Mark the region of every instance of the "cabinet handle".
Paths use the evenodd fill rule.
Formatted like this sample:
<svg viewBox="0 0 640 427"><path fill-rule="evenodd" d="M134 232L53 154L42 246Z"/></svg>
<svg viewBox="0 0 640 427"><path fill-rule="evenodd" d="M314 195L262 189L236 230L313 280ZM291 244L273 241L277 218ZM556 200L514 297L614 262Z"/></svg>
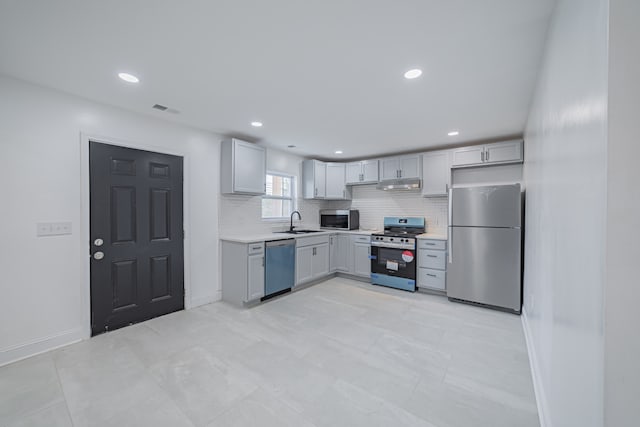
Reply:
<svg viewBox="0 0 640 427"><path fill-rule="evenodd" d="M425 244L431 246L435 246L435 243L430 243L426 242Z"/></svg>
<svg viewBox="0 0 640 427"><path fill-rule="evenodd" d="M485 153L483 150L481 153L481 161L484 162L485 160Z"/></svg>
<svg viewBox="0 0 640 427"><path fill-rule="evenodd" d="M428 276L436 278L437 276L434 274L427 273L427 277Z"/></svg>
<svg viewBox="0 0 640 427"><path fill-rule="evenodd" d="M318 194L318 190L319 189L315 188L314 196L317 196Z"/></svg>
<svg viewBox="0 0 640 427"><path fill-rule="evenodd" d="M265 259L266 258L262 257L262 267L266 266L265 265Z"/></svg>
<svg viewBox="0 0 640 427"><path fill-rule="evenodd" d="M490 153L488 150L486 151L485 152L485 161L489 161Z"/></svg>
<svg viewBox="0 0 640 427"><path fill-rule="evenodd" d="M427 255L428 257L433 258L437 258L437 256L433 255Z"/></svg>
<svg viewBox="0 0 640 427"><path fill-rule="evenodd" d="M261 249L261 246L256 246L252 247L253 250L257 250Z"/></svg>

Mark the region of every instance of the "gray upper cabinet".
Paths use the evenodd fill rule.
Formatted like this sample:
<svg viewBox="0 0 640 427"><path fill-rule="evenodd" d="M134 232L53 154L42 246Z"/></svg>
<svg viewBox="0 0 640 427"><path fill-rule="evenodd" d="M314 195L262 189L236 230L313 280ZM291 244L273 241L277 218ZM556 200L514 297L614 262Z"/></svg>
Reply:
<svg viewBox="0 0 640 427"><path fill-rule="evenodd" d="M266 152L264 148L248 142L237 139L230 139L222 142L221 157L221 192L225 194L236 194L259 195L265 194L266 188Z"/></svg>
<svg viewBox="0 0 640 427"><path fill-rule="evenodd" d="M485 146L485 162L490 163L515 163L523 161L523 141L517 140L519 141L514 141L499 143L489 144Z"/></svg>
<svg viewBox="0 0 640 427"><path fill-rule="evenodd" d="M334 200L342 200L350 198L350 190L346 187L345 178L346 178L345 173L346 168L344 163L326 163L326 184L325 199Z"/></svg>
<svg viewBox="0 0 640 427"><path fill-rule="evenodd" d="M326 163L316 160L305 160L303 163L303 198L308 199L324 199L326 195L326 179L327 167Z"/></svg>
<svg viewBox="0 0 640 427"><path fill-rule="evenodd" d="M385 158L380 161L380 180L382 181L405 178L421 178L421 170L420 155L414 155L395 157Z"/></svg>
<svg viewBox="0 0 640 427"><path fill-rule="evenodd" d="M451 156L452 152L447 150L423 153L422 158L422 172L423 178L422 195L425 197L433 197L446 196L451 185Z"/></svg>
<svg viewBox="0 0 640 427"><path fill-rule="evenodd" d="M452 168L509 163L519 163L523 162L523 140L515 140L489 144L476 146L459 148L452 151Z"/></svg>
<svg viewBox="0 0 640 427"><path fill-rule="evenodd" d="M346 164L346 185L352 185L376 183L379 181L379 164L378 160L367 160L363 161L351 162Z"/></svg>

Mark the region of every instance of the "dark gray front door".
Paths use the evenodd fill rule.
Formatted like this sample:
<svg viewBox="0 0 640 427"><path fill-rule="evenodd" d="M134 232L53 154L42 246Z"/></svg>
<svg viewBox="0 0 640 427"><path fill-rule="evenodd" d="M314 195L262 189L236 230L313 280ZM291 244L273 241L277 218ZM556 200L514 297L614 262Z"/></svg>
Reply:
<svg viewBox="0 0 640 427"><path fill-rule="evenodd" d="M91 311L92 335L98 334L179 310L184 309L183 187L183 161L182 157L114 146L90 141L90 187Z"/></svg>

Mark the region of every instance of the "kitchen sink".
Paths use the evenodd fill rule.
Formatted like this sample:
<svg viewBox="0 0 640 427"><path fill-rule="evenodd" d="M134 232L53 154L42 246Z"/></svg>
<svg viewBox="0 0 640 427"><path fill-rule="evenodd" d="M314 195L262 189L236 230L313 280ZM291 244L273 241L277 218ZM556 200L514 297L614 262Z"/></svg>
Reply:
<svg viewBox="0 0 640 427"><path fill-rule="evenodd" d="M288 231L290 230L276 232L274 233L293 234L305 234L321 232L323 230L317 230L301 229L297 230L295 229L292 231Z"/></svg>

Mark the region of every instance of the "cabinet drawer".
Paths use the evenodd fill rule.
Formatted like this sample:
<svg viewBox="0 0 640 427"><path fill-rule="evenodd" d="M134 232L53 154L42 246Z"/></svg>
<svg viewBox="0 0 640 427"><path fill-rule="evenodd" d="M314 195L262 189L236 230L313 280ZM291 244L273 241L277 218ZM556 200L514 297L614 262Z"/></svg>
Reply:
<svg viewBox="0 0 640 427"><path fill-rule="evenodd" d="M425 268L418 268L417 275L417 283L418 287L442 290L446 290L446 272L442 271Z"/></svg>
<svg viewBox="0 0 640 427"><path fill-rule="evenodd" d="M423 268L427 268L441 270L446 270L446 251L423 250L419 250L418 255L418 266Z"/></svg>
<svg viewBox="0 0 640 427"><path fill-rule="evenodd" d="M368 235L352 235L352 240L353 242L366 243L370 243L371 241L371 237Z"/></svg>
<svg viewBox="0 0 640 427"><path fill-rule="evenodd" d="M418 249L437 250L446 250L446 246L447 242L444 240L432 240L418 239Z"/></svg>
<svg viewBox="0 0 640 427"><path fill-rule="evenodd" d="M302 247L315 245L319 245L325 243L329 244L329 235L327 235L308 237L302 237L296 239L296 247Z"/></svg>
<svg viewBox="0 0 640 427"><path fill-rule="evenodd" d="M257 243L252 243L248 244L248 255L255 255L262 254L264 251L264 242L255 242Z"/></svg>

